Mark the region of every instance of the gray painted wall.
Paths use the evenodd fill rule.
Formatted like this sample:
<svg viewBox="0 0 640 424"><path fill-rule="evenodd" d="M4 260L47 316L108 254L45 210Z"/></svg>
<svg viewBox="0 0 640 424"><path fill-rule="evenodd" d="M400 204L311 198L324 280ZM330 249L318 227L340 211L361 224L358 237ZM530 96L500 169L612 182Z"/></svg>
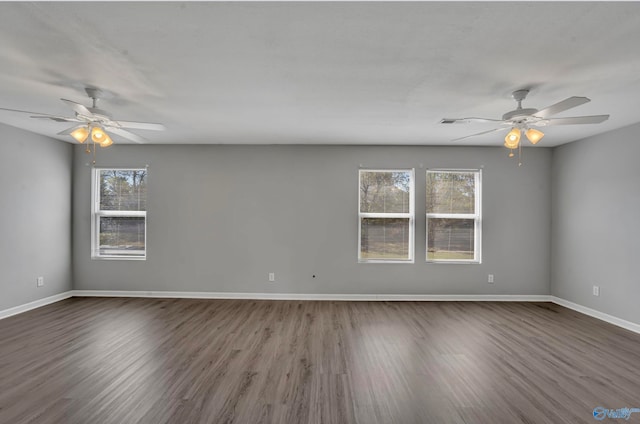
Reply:
<svg viewBox="0 0 640 424"><path fill-rule="evenodd" d="M75 147L74 174L74 289L115 290L372 294L549 294L550 247L551 150L543 148L525 149L522 168L501 148L371 146L344 146L116 145L98 152L98 166L115 167L149 165L148 200L148 259L144 261L90 260L90 159L79 145ZM361 163L363 167L416 168L416 264L357 264L357 236L358 168ZM427 167L483 168L483 263L478 265L425 264L425 171ZM266 276L275 271L277 281L269 283ZM495 284L487 284L488 273L495 274Z"/></svg>
<svg viewBox="0 0 640 424"><path fill-rule="evenodd" d="M640 144L638 140L640 124L565 145L554 150L552 162L553 181L552 198L552 294L559 297L632 322L640 323L640 242L640 164ZM599 298L592 295L593 285L599 285L601 292Z"/></svg>
<svg viewBox="0 0 640 424"><path fill-rule="evenodd" d="M70 290L72 286L71 245L71 191L73 147L69 144L0 124L0 220L2 239L0 246L0 311ZM45 287L36 287L37 276L44 276Z"/></svg>

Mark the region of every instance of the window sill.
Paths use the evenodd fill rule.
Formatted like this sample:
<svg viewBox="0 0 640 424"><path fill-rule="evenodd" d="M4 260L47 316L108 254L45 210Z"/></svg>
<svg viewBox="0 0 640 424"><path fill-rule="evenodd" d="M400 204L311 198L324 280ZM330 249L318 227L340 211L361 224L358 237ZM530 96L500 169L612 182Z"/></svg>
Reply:
<svg viewBox="0 0 640 424"><path fill-rule="evenodd" d="M113 256L92 256L91 259L94 260L114 260L135 261L146 261L146 256L144 257L135 257Z"/></svg>
<svg viewBox="0 0 640 424"><path fill-rule="evenodd" d="M477 265L481 264L481 261L442 261L426 260L425 262L428 264L436 264L455 265Z"/></svg>
<svg viewBox="0 0 640 424"><path fill-rule="evenodd" d="M413 264L416 262L413 260L358 260L359 265L360 264Z"/></svg>

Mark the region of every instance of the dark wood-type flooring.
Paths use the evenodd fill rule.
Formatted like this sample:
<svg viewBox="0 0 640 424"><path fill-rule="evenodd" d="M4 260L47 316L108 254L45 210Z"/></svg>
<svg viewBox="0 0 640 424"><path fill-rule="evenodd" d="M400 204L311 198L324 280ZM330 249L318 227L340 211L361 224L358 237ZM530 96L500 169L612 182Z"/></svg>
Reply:
<svg viewBox="0 0 640 424"><path fill-rule="evenodd" d="M197 423L274 423L295 424L318 423L402 424L423 423L594 423L593 408L640 408L640 335L625 330L550 303L455 302L355 302L86 298L73 298L0 321L0 423L128 424ZM640 412L626 422L640 422Z"/></svg>

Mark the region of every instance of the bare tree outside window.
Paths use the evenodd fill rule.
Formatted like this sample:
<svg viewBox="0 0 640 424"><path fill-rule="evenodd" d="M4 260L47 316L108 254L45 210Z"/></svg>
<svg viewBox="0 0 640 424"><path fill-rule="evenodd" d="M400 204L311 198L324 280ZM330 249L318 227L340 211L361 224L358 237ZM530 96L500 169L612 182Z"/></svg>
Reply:
<svg viewBox="0 0 640 424"><path fill-rule="evenodd" d="M359 177L359 215L360 219L359 258L360 262L379 261L413 261L413 184L414 174L413 170L361 170Z"/></svg>
<svg viewBox="0 0 640 424"><path fill-rule="evenodd" d="M146 258L146 250L147 169L94 169L93 250L92 258Z"/></svg>
<svg viewBox="0 0 640 424"><path fill-rule="evenodd" d="M427 261L470 262L480 262L479 236L480 230L480 171L451 171L427 170L426 199L427 239Z"/></svg>

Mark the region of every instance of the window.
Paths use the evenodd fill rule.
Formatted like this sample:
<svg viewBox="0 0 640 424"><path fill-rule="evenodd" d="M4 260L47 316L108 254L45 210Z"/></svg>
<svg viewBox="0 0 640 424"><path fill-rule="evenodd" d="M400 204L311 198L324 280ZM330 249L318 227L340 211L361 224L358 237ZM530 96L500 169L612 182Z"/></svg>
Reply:
<svg viewBox="0 0 640 424"><path fill-rule="evenodd" d="M360 262L413 262L414 254L414 169L408 170L359 170L359 247L358 258Z"/></svg>
<svg viewBox="0 0 640 424"><path fill-rule="evenodd" d="M96 168L93 173L92 210L92 258L119 259L146 259L146 209L147 187L147 169L104 169Z"/></svg>
<svg viewBox="0 0 640 424"><path fill-rule="evenodd" d="M426 260L431 262L480 263L481 229L481 205L480 200L481 174L480 170L428 170L426 174L426 210L427 232L427 249Z"/></svg>

